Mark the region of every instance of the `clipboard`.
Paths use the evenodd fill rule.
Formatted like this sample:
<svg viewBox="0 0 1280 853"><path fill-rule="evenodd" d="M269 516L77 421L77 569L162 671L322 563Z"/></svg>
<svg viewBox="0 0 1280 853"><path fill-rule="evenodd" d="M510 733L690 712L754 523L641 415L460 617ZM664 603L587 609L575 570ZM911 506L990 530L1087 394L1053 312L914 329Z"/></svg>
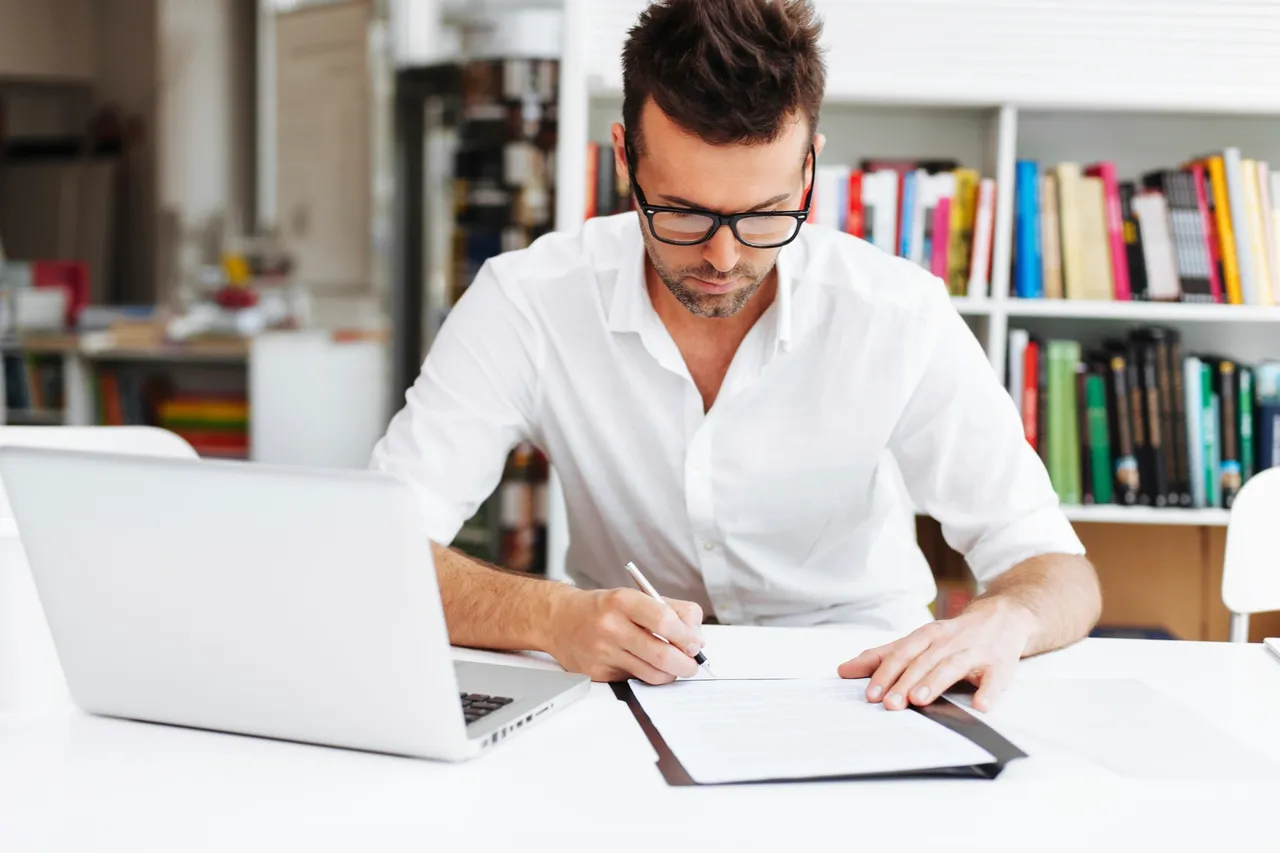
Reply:
<svg viewBox="0 0 1280 853"><path fill-rule="evenodd" d="M747 780L727 782L699 783L692 779L645 711L628 682L623 681L610 684L616 698L626 703L657 754L657 767L669 786L778 784L826 781L921 778L928 779L995 779L1010 761L1027 757L1026 753L944 694L925 707L912 705L901 713L919 713L964 737L993 755L996 761L983 764L913 770L839 775L827 775L798 778ZM960 692L966 685L962 684L950 692Z"/></svg>

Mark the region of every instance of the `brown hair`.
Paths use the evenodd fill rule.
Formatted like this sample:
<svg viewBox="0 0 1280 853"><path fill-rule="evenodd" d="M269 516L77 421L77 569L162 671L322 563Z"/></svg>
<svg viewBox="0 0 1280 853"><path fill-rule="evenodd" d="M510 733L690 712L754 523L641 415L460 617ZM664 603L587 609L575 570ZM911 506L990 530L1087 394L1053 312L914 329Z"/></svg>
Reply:
<svg viewBox="0 0 1280 853"><path fill-rule="evenodd" d="M785 119L799 110L807 116L811 136L816 127L825 86L825 68L818 42L822 26L808 0L656 0L641 13L623 48L623 122L636 155L643 150L639 115L649 97L675 124L711 144L767 143L779 136Z"/></svg>

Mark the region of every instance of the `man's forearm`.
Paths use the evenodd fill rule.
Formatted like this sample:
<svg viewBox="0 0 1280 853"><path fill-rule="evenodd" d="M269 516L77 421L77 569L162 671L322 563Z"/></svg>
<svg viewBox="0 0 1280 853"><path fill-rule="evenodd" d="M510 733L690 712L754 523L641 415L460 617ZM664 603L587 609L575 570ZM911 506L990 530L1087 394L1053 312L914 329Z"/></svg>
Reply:
<svg viewBox="0 0 1280 853"><path fill-rule="evenodd" d="M564 594L567 588L558 583L489 566L455 550L432 543L432 551L451 643L455 645L490 649L546 651L551 610L557 597Z"/></svg>
<svg viewBox="0 0 1280 853"><path fill-rule="evenodd" d="M1028 656L1059 648L1085 637L1096 624L1101 615L1101 596L1095 570L1089 561L1080 555L1052 554L1026 560L996 578L971 606L983 607L985 602L1009 603L1021 606L1031 615L1033 624L1030 640L1024 654Z"/></svg>

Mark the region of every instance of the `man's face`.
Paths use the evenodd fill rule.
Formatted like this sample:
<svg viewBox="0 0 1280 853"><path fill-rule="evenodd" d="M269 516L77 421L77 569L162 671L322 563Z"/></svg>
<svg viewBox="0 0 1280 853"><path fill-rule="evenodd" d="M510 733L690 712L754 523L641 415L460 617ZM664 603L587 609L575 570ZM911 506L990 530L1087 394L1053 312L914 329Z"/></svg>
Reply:
<svg viewBox="0 0 1280 853"><path fill-rule="evenodd" d="M650 100L642 113L643 152L634 164L636 180L649 204L669 207L696 208L724 214L801 209L811 172L807 162L810 142L804 117L789 121L780 136L769 144L713 146L679 128ZM655 238L642 214L641 227L651 265L668 290L690 313L709 318L733 317L744 306L771 272L780 248L764 249L749 247L738 241L729 227L723 227L704 243L690 246L671 245ZM626 175L621 125L613 126L617 167Z"/></svg>

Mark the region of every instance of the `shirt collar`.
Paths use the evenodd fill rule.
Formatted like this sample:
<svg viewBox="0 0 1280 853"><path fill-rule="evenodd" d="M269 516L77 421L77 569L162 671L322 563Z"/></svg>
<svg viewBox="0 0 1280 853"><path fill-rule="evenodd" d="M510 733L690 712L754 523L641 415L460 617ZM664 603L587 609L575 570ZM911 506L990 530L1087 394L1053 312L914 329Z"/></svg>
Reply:
<svg viewBox="0 0 1280 853"><path fill-rule="evenodd" d="M661 323L648 295L645 274L645 250L638 219L635 229L628 229L608 310L608 327L611 332L642 332L654 322ZM795 271L803 264L798 256L803 251L801 236L780 251L776 261L777 291L773 308L776 314L770 355L787 351L794 346L801 330L796 322L794 304L799 285Z"/></svg>

